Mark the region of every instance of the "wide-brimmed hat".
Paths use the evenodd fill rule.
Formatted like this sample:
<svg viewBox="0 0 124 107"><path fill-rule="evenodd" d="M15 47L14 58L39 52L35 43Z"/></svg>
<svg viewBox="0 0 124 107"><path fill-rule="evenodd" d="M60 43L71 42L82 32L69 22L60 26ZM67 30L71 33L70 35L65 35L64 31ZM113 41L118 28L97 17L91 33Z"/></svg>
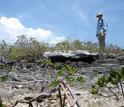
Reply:
<svg viewBox="0 0 124 107"><path fill-rule="evenodd" d="M104 16L103 15L102 13L97 13L96 17L100 16Z"/></svg>

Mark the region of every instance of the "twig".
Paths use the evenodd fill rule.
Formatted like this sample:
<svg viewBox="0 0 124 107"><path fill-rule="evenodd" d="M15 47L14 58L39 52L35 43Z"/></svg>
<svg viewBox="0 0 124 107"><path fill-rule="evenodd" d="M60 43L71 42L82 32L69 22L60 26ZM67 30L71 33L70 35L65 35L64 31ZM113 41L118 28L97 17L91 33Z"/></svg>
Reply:
<svg viewBox="0 0 124 107"><path fill-rule="evenodd" d="M119 91L121 94L121 92L118 82L116 84Z"/></svg>
<svg viewBox="0 0 124 107"><path fill-rule="evenodd" d="M63 107L65 106L66 95L64 93L63 103Z"/></svg>
<svg viewBox="0 0 124 107"><path fill-rule="evenodd" d="M18 100L11 106L14 107L19 103L25 103L30 105L30 103L36 100L40 97L45 98L50 97L52 93L53 93L57 90L58 90L60 86L58 84L58 86L54 88L47 93L41 93L35 96L35 97L28 101Z"/></svg>
<svg viewBox="0 0 124 107"><path fill-rule="evenodd" d="M96 94L106 98L111 97L116 95L108 95L106 96L102 94Z"/></svg>
<svg viewBox="0 0 124 107"><path fill-rule="evenodd" d="M33 107L32 103L29 103L29 107Z"/></svg>
<svg viewBox="0 0 124 107"><path fill-rule="evenodd" d="M70 87L69 86L66 82L67 81L63 80L61 81L65 84L69 91L73 99L74 100L75 100L78 107L81 107L73 94Z"/></svg>
<svg viewBox="0 0 124 107"><path fill-rule="evenodd" d="M63 90L66 95L68 101L71 106L72 106L72 103L69 96L68 95L63 85L62 84L61 82L60 85L61 86Z"/></svg>
<svg viewBox="0 0 124 107"><path fill-rule="evenodd" d="M120 96L115 95L117 94L113 92L110 87L108 87L105 83L105 87L107 87L110 91L110 93L111 91L113 95L124 104L124 102L118 97Z"/></svg>
<svg viewBox="0 0 124 107"><path fill-rule="evenodd" d="M124 100L124 93L123 88L121 80L120 83L122 94Z"/></svg>
<svg viewBox="0 0 124 107"><path fill-rule="evenodd" d="M117 96L111 89L111 88L106 85L105 85L112 93L115 97L116 96L116 97L119 101L119 96Z"/></svg>
<svg viewBox="0 0 124 107"><path fill-rule="evenodd" d="M62 100L62 98L60 88L58 89L59 93L60 103L60 107L63 107Z"/></svg>
<svg viewBox="0 0 124 107"><path fill-rule="evenodd" d="M10 107L14 107L19 103L24 103L29 105L29 107L33 107L32 102L36 100L42 102L43 100L44 99L50 97L52 93L54 93L57 89L59 91L60 105L62 107L64 107L65 103L65 101L66 97L70 105L70 107L74 107L75 104L75 102L78 107L81 107L78 103L73 94L72 93L72 92L68 84L66 84L66 81L62 79L59 84L59 85L52 89L47 93L42 93L38 94L30 100L27 101L23 100L18 100ZM68 94L67 93L66 88L65 90L64 84L66 86L71 94L72 97L74 101L73 104ZM62 102L62 97L60 89L61 86L64 92L64 99Z"/></svg>
<svg viewBox="0 0 124 107"><path fill-rule="evenodd" d="M26 77L31 77L34 81L35 82L48 82L48 80L38 80L34 77L32 76L28 76Z"/></svg>

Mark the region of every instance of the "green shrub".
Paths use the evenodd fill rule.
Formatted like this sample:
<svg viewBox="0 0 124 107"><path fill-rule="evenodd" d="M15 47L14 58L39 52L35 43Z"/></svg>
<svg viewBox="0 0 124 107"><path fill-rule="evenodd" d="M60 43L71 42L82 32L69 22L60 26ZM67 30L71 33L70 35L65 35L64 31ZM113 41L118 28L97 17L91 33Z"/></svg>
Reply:
<svg viewBox="0 0 124 107"><path fill-rule="evenodd" d="M124 99L123 81L124 81L124 68L120 69L122 70L116 71L113 70L111 71L109 76L105 76L105 75L98 79L97 83L94 85L92 85L92 94L96 94L100 95L104 96L104 95L102 95L102 94L99 90L100 88L105 87L113 94L111 95L105 96L105 97L115 96L117 99L123 102L120 98L120 95L122 95ZM115 86L118 90L118 92L114 92L113 88L110 86ZM117 94L118 93L120 94Z"/></svg>
<svg viewBox="0 0 124 107"><path fill-rule="evenodd" d="M72 66L67 64L65 67L63 67L55 72L55 75L51 74L48 76L50 77L52 82L51 81L50 86L55 86L59 84L59 79L60 77L65 78L68 83L72 86L73 84L73 82L77 82L84 83L85 82L84 78L80 76L76 76L75 74L79 74L78 73L77 69ZM61 64L56 63L60 66L57 67L61 66Z"/></svg>
<svg viewBox="0 0 124 107"><path fill-rule="evenodd" d="M39 42L35 39L37 38L29 38L25 35L22 35L17 37L17 41L12 45L8 45L3 39L2 43L0 43L0 57L8 58L9 59L21 61L22 60L32 61L32 62L40 58L42 58L43 53L47 51L66 51L66 52L70 50L86 50L90 52L99 52L99 47L98 43L94 43L91 41L87 41L81 42L83 41L76 40L70 41L72 40L66 40L56 44L57 45L51 45L47 43ZM119 47L116 45L115 45L110 44L106 46L106 54L114 53L115 54L124 55L124 50Z"/></svg>
<svg viewBox="0 0 124 107"><path fill-rule="evenodd" d="M94 43L90 41L85 41L83 44L83 49L88 51L91 52L98 52L99 51L99 47L98 43Z"/></svg>
<svg viewBox="0 0 124 107"><path fill-rule="evenodd" d="M111 44L110 44L106 46L106 53L108 54L112 53L117 54L123 54L123 52L121 48L116 45L115 46Z"/></svg>
<svg viewBox="0 0 124 107"><path fill-rule="evenodd" d="M7 71L7 72L11 71L15 72L16 70L14 66L8 66L8 64L2 64L4 65L0 65L0 70L3 71ZM1 77L0 78L1 79L0 82L4 82L4 81L8 80L8 73L7 73Z"/></svg>
<svg viewBox="0 0 124 107"><path fill-rule="evenodd" d="M26 35L20 35L22 36L18 36L18 38L16 42L15 41L14 45L12 45L8 46L4 41L1 45L0 43L1 55L2 56L4 55L6 58L16 60L20 60L18 61L24 60L33 61L37 59L41 58L41 57L43 53L44 52L49 49L49 45L46 43L39 42L34 38L30 38L28 39Z"/></svg>

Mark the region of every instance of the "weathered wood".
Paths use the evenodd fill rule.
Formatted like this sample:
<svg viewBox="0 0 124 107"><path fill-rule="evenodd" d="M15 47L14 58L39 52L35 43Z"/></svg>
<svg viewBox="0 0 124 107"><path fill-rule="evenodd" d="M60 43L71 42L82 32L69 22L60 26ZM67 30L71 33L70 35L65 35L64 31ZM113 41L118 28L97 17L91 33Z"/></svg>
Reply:
<svg viewBox="0 0 124 107"><path fill-rule="evenodd" d="M19 103L25 103L30 105L31 103L32 102L36 100L40 97L46 98L51 96L51 94L55 92L55 91L59 89L60 86L58 84L58 86L52 89L47 93L41 93L32 98L31 100L27 101L22 100L18 100L11 106L14 107Z"/></svg>
<svg viewBox="0 0 124 107"><path fill-rule="evenodd" d="M72 102L65 89L63 85L62 84L61 82L60 85L62 88L66 96L69 103L71 107L73 107L73 106Z"/></svg>
<svg viewBox="0 0 124 107"><path fill-rule="evenodd" d="M60 103L60 107L63 107L62 101L62 97L60 88L58 89L59 93Z"/></svg>
<svg viewBox="0 0 124 107"><path fill-rule="evenodd" d="M68 89L68 90L70 93L74 101L76 101L77 106L80 107L81 107L75 97L71 90L71 89L68 84L67 84L65 80L62 80L62 84L63 82L64 84Z"/></svg>
<svg viewBox="0 0 124 107"><path fill-rule="evenodd" d="M74 107L75 103L78 107L81 107L73 94L69 86L64 79L65 78L61 78L61 80L59 84L59 85L52 89L47 93L42 93L38 94L34 97L31 99L27 101L23 100L18 100L11 106L14 107L19 103L24 103L29 105L29 107L33 107L32 102L36 100L39 101L39 97L41 102L43 100L41 99L49 98L50 97L52 93L56 92L58 89L59 93L60 103L60 107L64 107L65 103L65 99L67 98L68 102L70 105L70 107ZM64 86L64 84L70 93L74 101L72 104L72 102ZM62 102L62 95L61 94L60 87L63 89L64 93L64 99Z"/></svg>

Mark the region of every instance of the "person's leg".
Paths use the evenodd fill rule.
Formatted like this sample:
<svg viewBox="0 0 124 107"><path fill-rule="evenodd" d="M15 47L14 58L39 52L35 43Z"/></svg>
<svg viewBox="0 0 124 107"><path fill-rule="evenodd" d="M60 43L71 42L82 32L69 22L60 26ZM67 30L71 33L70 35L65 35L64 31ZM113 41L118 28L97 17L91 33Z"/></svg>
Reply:
<svg viewBox="0 0 124 107"><path fill-rule="evenodd" d="M101 40L101 47L102 49L101 50L103 55L105 52L105 37L106 36L102 35Z"/></svg>
<svg viewBox="0 0 124 107"><path fill-rule="evenodd" d="M100 60L104 59L103 58L103 55L105 51L105 36L103 34L99 34L98 36L99 44L99 52Z"/></svg>

